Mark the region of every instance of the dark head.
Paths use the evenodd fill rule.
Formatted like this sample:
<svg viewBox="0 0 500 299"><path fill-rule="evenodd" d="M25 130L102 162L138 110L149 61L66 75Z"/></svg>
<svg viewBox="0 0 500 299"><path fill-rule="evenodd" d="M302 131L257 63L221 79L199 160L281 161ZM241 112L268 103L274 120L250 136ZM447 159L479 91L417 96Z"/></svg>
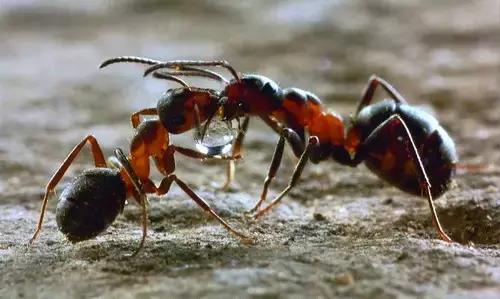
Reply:
<svg viewBox="0 0 500 299"><path fill-rule="evenodd" d="M433 116L421 109L407 104L398 104L391 100L385 100L362 109L353 123L350 133L356 132L352 135L358 135L361 144L371 134L369 145L362 149L364 160L369 169L388 182L406 192L422 196L421 178L416 168L416 163L410 156L408 152L411 148L405 129L399 121L393 117L398 114L409 129L430 182L433 196L437 197L447 191L454 175L458 158L453 140Z"/></svg>
<svg viewBox="0 0 500 299"><path fill-rule="evenodd" d="M227 85L221 95L221 104L223 108L223 119L230 120L240 117L247 114L254 115L268 115L277 108L281 107L283 99L283 92L276 82L266 77L258 75L243 75L239 81L233 80Z"/></svg>
<svg viewBox="0 0 500 299"><path fill-rule="evenodd" d="M126 185L121 176L118 170L103 168L95 168L84 172L73 180L64 190L60 196L56 211L56 219L59 230L66 236L69 241L76 242L87 240L93 238L107 229L115 219L119 213L123 210L126 198Z"/></svg>
<svg viewBox="0 0 500 299"><path fill-rule="evenodd" d="M197 105L199 112L201 122L205 121L210 115L214 114L218 106L218 95L215 91L204 89L174 88L176 89L170 89L162 95L157 104L157 109L160 120L169 133L177 134L182 133L191 129L194 127L196 122L194 106Z"/></svg>

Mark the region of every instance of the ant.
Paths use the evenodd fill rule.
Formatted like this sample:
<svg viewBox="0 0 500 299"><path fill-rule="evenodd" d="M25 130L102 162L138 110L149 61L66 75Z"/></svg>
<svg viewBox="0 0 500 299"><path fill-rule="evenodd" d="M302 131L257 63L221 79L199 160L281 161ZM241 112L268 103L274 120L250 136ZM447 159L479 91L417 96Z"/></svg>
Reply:
<svg viewBox="0 0 500 299"><path fill-rule="evenodd" d="M403 96L388 82L375 75L370 78L359 102L355 113L346 125L342 117L333 112L326 111L319 98L311 92L295 88L282 89L275 81L261 75L245 74L240 76L227 61L210 61L178 60L162 62L145 58L125 56L108 59L101 66L117 62L136 62L150 65L143 75L154 74L159 70L167 68L175 70L180 75L197 76L207 70L193 68L199 66L217 66L227 68L234 78L229 81L225 79L218 80L225 83L224 89L218 93L210 89L197 90L201 93L215 95L211 102L198 111L211 107L207 114L205 128L216 113L225 121L244 119L244 125L239 134L244 135L248 127L249 117L256 116L260 118L280 135L264 184L260 199L250 211L257 218L261 217L280 201L297 183L308 161L317 163L330 158L343 165L354 167L364 162L368 168L382 179L405 192L427 198L433 221L439 236L447 242L453 242L442 229L432 199L438 197L448 190L456 169L458 158L453 140L433 116L422 110L407 103ZM267 207L260 209L267 196L268 190L280 166L286 140L289 143L294 153L299 159L288 185ZM391 97L373 105L374 92L379 85ZM176 100L180 102L189 102L191 97L188 89L184 88L175 91L179 96ZM233 146L233 153L240 154L243 138L239 136ZM148 109L142 110L161 116L161 100L157 109ZM193 113L189 110L180 111L182 120ZM228 171L228 182L233 178L234 168ZM310 137L306 141L306 132Z"/></svg>
<svg viewBox="0 0 500 299"><path fill-rule="evenodd" d="M183 93L175 95L176 97L190 95L202 109L196 115L198 121L194 119L194 114L185 113L182 115L175 111L178 107L176 103L168 102L162 107L161 114L167 116L167 127L159 120L147 120L139 123L139 117L143 111L133 114L131 118L135 131L130 147L130 154L127 158L120 149L115 150L115 156L109 158L109 167L105 160L103 152L96 138L90 134L76 145L66 158L47 184L37 226L29 243L33 244L41 229L49 196L62 178L69 167L87 143L90 145L95 167L85 171L74 179L63 191L57 206L56 217L59 230L72 242L78 242L90 239L105 231L123 209L127 198L133 197L142 209L142 239L134 255L142 248L147 234L147 200L146 193L167 194L174 181L192 200L222 224L228 231L244 241L250 241L248 237L234 229L212 209L208 203L198 195L182 180L174 174L175 168L174 153L197 159L237 160L240 156L210 155L170 144L169 132L180 134L206 118L205 110L211 111L208 106L215 96L209 91L189 87L184 81L169 73L159 72L154 77L180 82L184 86ZM157 170L165 176L158 187L149 179L150 171L150 158L154 159ZM194 69L184 72L186 76L191 72L199 76L212 76L210 71L201 71ZM181 121L176 115L183 116Z"/></svg>
<svg viewBox="0 0 500 299"><path fill-rule="evenodd" d="M147 228L147 221L146 198L142 186L128 160L119 147L115 151L115 155L108 158L109 168L106 162L102 151L95 137L89 134L76 145L50 180L46 187L46 191L44 196L39 219L36 229L29 243L31 245L37 237L41 229L48 200L49 194L53 192L55 188L73 161L87 142L90 146L92 155L94 160L95 168L86 170L75 178L62 192L56 210L56 221L59 229L69 241L74 243L90 239L107 229L115 219L123 210L127 197L133 197L142 208L143 238L140 246L143 245Z"/></svg>
<svg viewBox="0 0 500 299"><path fill-rule="evenodd" d="M458 162L458 157L453 140L435 118L423 110L409 104L393 86L383 79L374 75L370 78L350 122L346 126L342 117L333 112L326 111L319 98L310 92L295 88L282 89L272 80L264 76L247 74L239 76L226 61L208 61L203 63L194 61L169 61L153 65L146 70L144 75L166 68L182 68L186 66L213 65L223 66L229 69L234 78L225 87L220 94L219 104L222 110L222 119L230 120L242 117L256 116L262 119L280 135L263 188L260 199L250 212L255 212L254 218L261 217L280 201L297 183L307 162L317 163L330 158L343 165L354 167L364 162L369 169L383 180L405 192L427 198L434 224L440 237L447 242L453 242L443 230L434 207L433 200L448 190ZM294 153L299 159L288 185L267 207L260 209L261 205L266 199L269 186L276 174L281 162L286 139L290 145ZM374 93L378 86L382 87L391 98L372 105ZM305 136L306 130L310 138L306 141Z"/></svg>

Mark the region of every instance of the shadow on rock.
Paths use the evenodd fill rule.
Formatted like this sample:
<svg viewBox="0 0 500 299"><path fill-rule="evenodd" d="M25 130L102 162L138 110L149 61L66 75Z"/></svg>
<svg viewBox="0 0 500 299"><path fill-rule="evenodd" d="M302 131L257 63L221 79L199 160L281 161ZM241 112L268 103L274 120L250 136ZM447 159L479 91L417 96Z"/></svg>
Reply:
<svg viewBox="0 0 500 299"><path fill-rule="evenodd" d="M455 241L464 244L470 244L470 242L476 244L489 245L498 244L500 237L500 210L498 204L494 204L493 200L487 200L480 203L473 201L463 202L457 205L438 210L439 218L443 227L450 237ZM396 227L405 228L409 231L415 231L419 234L435 234L435 227L429 215L421 214L404 214L395 224Z"/></svg>

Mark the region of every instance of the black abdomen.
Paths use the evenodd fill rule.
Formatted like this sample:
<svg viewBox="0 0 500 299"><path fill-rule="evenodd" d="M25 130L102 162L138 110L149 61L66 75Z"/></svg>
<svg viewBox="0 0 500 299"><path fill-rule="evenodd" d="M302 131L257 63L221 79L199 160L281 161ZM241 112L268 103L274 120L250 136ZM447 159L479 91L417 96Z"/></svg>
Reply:
<svg viewBox="0 0 500 299"><path fill-rule="evenodd" d="M448 189L455 171L458 158L454 143L448 134L439 124L435 118L423 110L404 104L398 104L391 101L383 101L363 109L359 115L356 124L367 135L362 138L367 138L369 134L393 115L399 115L408 127L431 185L431 191L434 197L440 196ZM365 163L368 168L384 180L404 191L416 195L425 196L422 186L423 180L417 168L418 162L414 160L410 154L411 147L405 129L397 120L380 129L367 152Z"/></svg>
<svg viewBox="0 0 500 299"><path fill-rule="evenodd" d="M56 219L59 230L72 242L77 242L93 238L106 229L123 209L126 197L126 189L125 184L118 171L105 168L95 168L84 172L73 180L63 191L58 202L56 212Z"/></svg>

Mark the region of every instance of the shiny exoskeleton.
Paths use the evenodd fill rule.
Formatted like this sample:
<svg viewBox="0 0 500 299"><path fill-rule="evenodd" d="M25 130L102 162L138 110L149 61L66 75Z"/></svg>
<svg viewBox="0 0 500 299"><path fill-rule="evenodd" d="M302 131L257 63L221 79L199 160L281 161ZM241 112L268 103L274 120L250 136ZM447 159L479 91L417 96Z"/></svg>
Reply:
<svg viewBox="0 0 500 299"><path fill-rule="evenodd" d="M356 166L364 161L371 171L390 184L408 193L427 197L438 233L443 240L452 241L441 228L432 200L447 191L455 172L458 159L454 143L448 134L433 116L423 110L408 104L398 91L384 80L376 76L371 77L355 113L346 127L343 118L334 113L326 111L317 97L309 92L298 89L281 89L274 81L261 76L247 75L238 80L232 80L222 93L225 118L230 119L246 115L255 115L267 120L274 127L281 127L281 136L265 183L261 198L252 211L257 218L262 215L282 199L297 182L305 165L308 160L317 163L331 157L335 161L348 166ZM289 141L296 155L300 158L288 187L275 198L272 203L262 210L257 211L266 197L268 187L275 175L280 164L285 138ZM381 85L391 98L371 105L376 87ZM305 142L305 132L310 136L309 141ZM276 122L275 126L269 119Z"/></svg>
<svg viewBox="0 0 500 299"><path fill-rule="evenodd" d="M79 242L93 238L108 228L123 210L127 196L127 190L126 183L119 170L107 168L96 168L87 170L75 178L64 190L61 194L57 205L56 214L57 225L59 229L66 237L70 242Z"/></svg>
<svg viewBox="0 0 500 299"><path fill-rule="evenodd" d="M220 66L228 69L234 78L230 81L218 78L226 84L220 92L207 89L199 89L200 93L205 93L215 96L210 98L205 120L207 125L212 117L211 113L216 113L223 119L229 121L244 117L243 135L248 125L249 117L257 116L277 132L280 136L264 185L260 199L252 210L256 218L267 212L285 196L297 183L306 164L309 160L315 163L331 158L341 164L353 167L364 162L371 171L394 186L408 193L426 197L432 213L432 217L440 237L447 241L451 241L441 227L433 203L433 197L438 197L448 189L456 168L458 159L453 141L435 118L426 112L408 104L395 88L384 80L376 76L371 77L355 112L347 123L339 114L327 111L318 98L310 92L295 88L282 89L276 82L263 76L246 74L240 75L225 61L200 61L182 60L161 62L144 58L130 57L118 57L105 61L104 65L116 62L138 62L152 65L145 71L145 75L156 72L161 69L174 69L179 75L210 76L201 74L202 69L195 69L194 66ZM267 207L260 209L261 204L265 201L269 186L276 174L281 162L285 141L290 144L295 154L299 159L289 184ZM379 85L389 94L390 98L381 102L372 104L374 93ZM233 153L239 153L244 138L240 137L234 144ZM192 111L186 110L182 113L189 115ZM182 98L182 91L175 92ZM230 170L228 181L233 177Z"/></svg>
<svg viewBox="0 0 500 299"><path fill-rule="evenodd" d="M227 230L245 241L249 241L248 237L235 230L224 220L197 194L182 180L174 174L175 168L174 154L178 153L196 159L211 159L232 160L238 158L233 156L211 156L189 149L170 144L169 132L181 133L193 128L195 123L205 120L212 111L218 109L216 98L211 91L192 88L173 89L167 92L159 102L158 109L151 109L133 114L131 118L135 133L130 145L130 153L127 158L119 149L115 153L115 157L109 158L110 166L106 163L102 150L94 136L89 135L73 148L47 185L37 226L30 243L36 239L41 229L49 196L62 178L69 167L87 143L90 145L96 168L87 170L75 178L63 191L57 206L56 217L59 230L73 243L90 239L105 231L123 209L127 198L133 197L142 208L142 221L143 233L140 245L135 253L143 246L147 231L146 193L167 194L174 182L197 204L223 225ZM157 169L164 177L158 187L150 178L150 158L154 161ZM140 121L141 114L159 114L161 119ZM157 77L176 81L177 78L171 75L159 73ZM208 73L195 71L199 76ZM191 113L185 112L187 108Z"/></svg>
<svg viewBox="0 0 500 299"><path fill-rule="evenodd" d="M79 242L93 238L107 229L123 210L127 198L132 197L142 206L144 236L141 242L141 247L144 241L146 228L146 198L142 186L129 162L120 149L116 149L115 156L109 157L109 166L106 162L102 150L94 136L88 135L79 142L69 154L47 184L39 219L36 229L31 239L30 244L36 239L41 229L49 197L72 163L87 143L90 147L94 162L95 168L86 170L75 178L65 188L61 194L56 209L56 219L58 228L70 242Z"/></svg>
<svg viewBox="0 0 500 299"><path fill-rule="evenodd" d="M278 85L269 79L262 76L247 75L242 77L240 83L233 82L222 92L222 97L227 97L224 104L224 117L231 119L245 115L254 115L262 117L270 116L281 126L287 129L289 134L297 134L305 147L305 131L311 136L317 137L319 143L310 151L310 161L317 162L330 158L342 164L352 166L365 162L369 169L386 181L406 192L418 195L422 194L423 178L419 177L418 163L411 153L411 138L417 149L426 172L432 174L429 179L433 196L439 196L447 190L455 170L458 159L453 141L435 118L423 110L410 105L386 82L377 76L372 77L357 113L352 118L346 133L343 119L335 113L326 111L318 98L312 93L295 88L280 89ZM383 84L393 98L369 105L373 91L378 84ZM405 134L408 128L410 135ZM302 153L303 149L296 151Z"/></svg>

